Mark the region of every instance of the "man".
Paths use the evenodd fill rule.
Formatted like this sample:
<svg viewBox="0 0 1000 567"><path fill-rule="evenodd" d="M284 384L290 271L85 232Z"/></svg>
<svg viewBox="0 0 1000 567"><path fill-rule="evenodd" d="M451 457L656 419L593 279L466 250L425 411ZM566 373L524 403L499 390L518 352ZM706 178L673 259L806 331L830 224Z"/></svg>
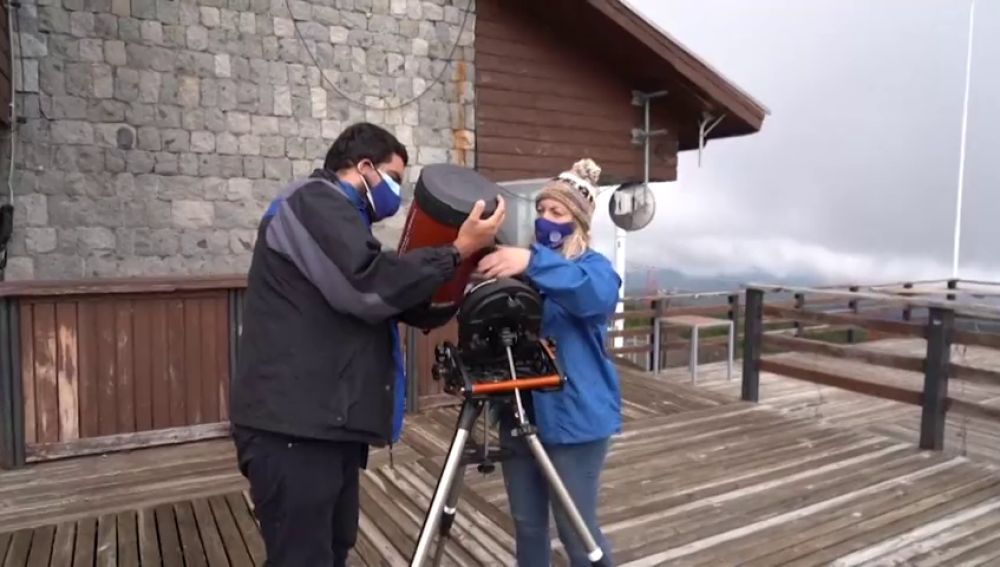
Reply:
<svg viewBox="0 0 1000 567"><path fill-rule="evenodd" d="M230 414L240 469L248 479L267 550L269 567L322 567L346 564L346 556L356 542L359 508L358 489L359 469L366 467L368 446L385 446L398 436L402 416L393 417L401 397L402 375L396 321L426 323L432 295L463 259L492 244L505 215L502 199L492 217L482 219L485 203L477 203L452 245L415 250L403 256L383 251L371 232L371 224L397 213L400 203L399 188L408 159L406 148L386 130L366 122L348 127L332 144L322 169L285 187L269 206L262 219L248 277L238 370L232 385Z"/></svg>

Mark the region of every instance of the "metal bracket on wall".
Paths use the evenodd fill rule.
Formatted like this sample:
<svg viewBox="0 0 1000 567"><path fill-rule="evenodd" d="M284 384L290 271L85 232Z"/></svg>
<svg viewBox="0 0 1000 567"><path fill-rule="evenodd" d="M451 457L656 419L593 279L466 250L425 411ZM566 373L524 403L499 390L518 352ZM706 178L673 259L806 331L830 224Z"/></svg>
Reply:
<svg viewBox="0 0 1000 567"><path fill-rule="evenodd" d="M633 91L631 104L634 106L639 106L644 108L644 123L643 128L632 128L632 144L642 144L644 147L644 181L648 186L650 174L650 139L657 136L661 136L668 133L668 129L651 130L651 126L650 109L652 100L658 98L669 95L669 91L664 90L646 93L638 91Z"/></svg>
<svg viewBox="0 0 1000 567"><path fill-rule="evenodd" d="M706 139L709 133L717 127L726 116L725 113L715 118L710 111L703 111L702 117L699 121L699 141L698 164L700 168L702 161L702 154L706 143Z"/></svg>

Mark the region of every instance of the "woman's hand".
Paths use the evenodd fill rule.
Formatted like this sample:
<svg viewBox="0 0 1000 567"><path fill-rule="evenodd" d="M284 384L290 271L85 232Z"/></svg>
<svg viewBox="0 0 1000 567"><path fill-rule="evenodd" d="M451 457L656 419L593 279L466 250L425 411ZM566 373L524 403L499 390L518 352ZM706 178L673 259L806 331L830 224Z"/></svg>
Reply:
<svg viewBox="0 0 1000 567"><path fill-rule="evenodd" d="M488 278L502 278L514 276L523 273L528 267L531 257L530 249L511 247L500 247L495 251L485 256L478 264L478 272Z"/></svg>

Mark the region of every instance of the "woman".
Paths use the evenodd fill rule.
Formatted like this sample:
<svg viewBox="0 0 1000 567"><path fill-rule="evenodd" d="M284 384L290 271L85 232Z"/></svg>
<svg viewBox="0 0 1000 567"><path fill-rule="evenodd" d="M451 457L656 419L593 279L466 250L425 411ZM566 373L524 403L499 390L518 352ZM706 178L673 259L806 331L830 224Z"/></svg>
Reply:
<svg viewBox="0 0 1000 567"><path fill-rule="evenodd" d="M539 437L580 512L611 565L611 550L597 523L597 508L600 479L611 436L621 431L620 394L617 375L604 347L609 316L615 311L621 279L607 258L589 248L589 231L594 209L600 168L591 160L583 159L545 185L536 199L535 243L529 248L502 247L482 259L478 269L485 277L523 276L543 297L542 335L555 341L557 364L568 379L562 391L526 395L528 417L537 426ZM569 520L549 493L549 486L523 440L512 436L515 423L511 414L500 419L500 444L512 452L513 458L503 462L502 469L515 527L518 563L521 567L550 566L549 507L552 502L560 539L569 554L572 566L590 565L586 552Z"/></svg>

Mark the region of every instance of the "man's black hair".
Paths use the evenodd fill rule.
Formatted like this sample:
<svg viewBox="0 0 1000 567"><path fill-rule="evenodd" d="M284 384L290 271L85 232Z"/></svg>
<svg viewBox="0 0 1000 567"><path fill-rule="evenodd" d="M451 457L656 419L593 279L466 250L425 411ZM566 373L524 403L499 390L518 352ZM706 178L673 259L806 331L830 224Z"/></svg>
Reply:
<svg viewBox="0 0 1000 567"><path fill-rule="evenodd" d="M408 162L408 154L404 145L392 134L379 126L365 122L352 124L340 134L331 146L325 158L324 169L334 172L352 166L369 158L376 165L390 160L393 154L399 154L405 166Z"/></svg>

